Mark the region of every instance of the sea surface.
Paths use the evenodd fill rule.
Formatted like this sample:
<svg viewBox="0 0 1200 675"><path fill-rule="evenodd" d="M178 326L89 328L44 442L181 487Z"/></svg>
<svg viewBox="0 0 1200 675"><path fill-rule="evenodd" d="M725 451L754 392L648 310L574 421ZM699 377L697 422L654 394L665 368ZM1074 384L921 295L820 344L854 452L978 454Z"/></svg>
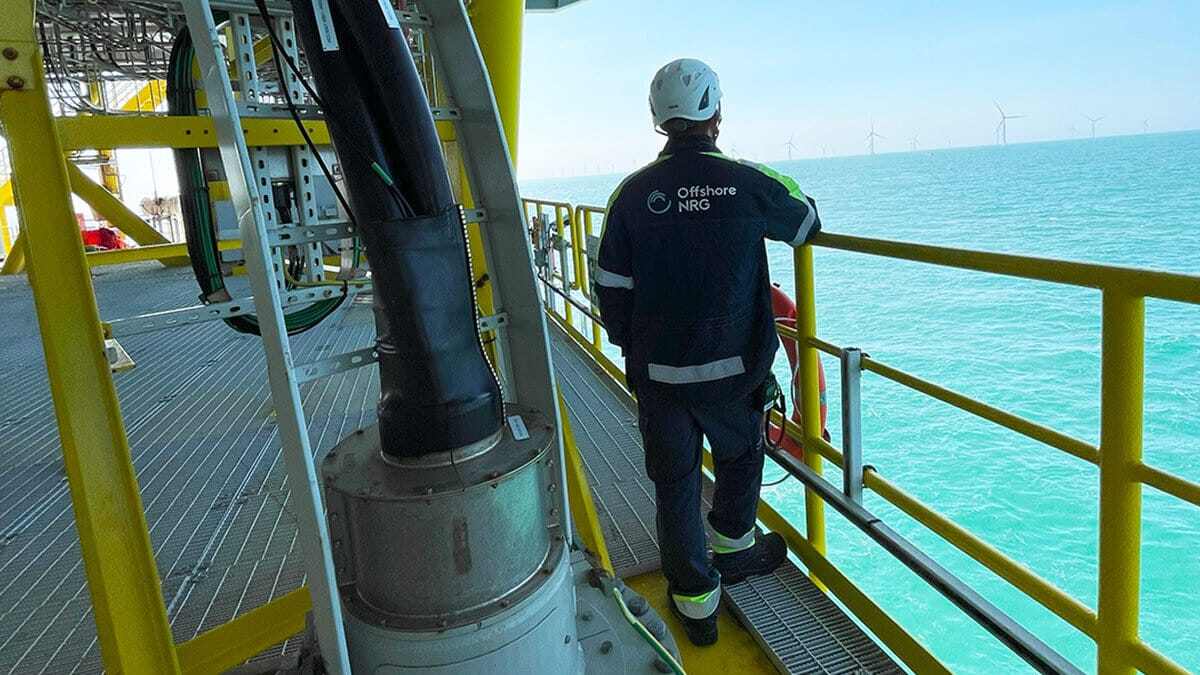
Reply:
<svg viewBox="0 0 1200 675"><path fill-rule="evenodd" d="M1063 259L1126 265L1200 275L1200 131L773 163L816 199L827 232ZM1095 290L989 275L819 248L815 252L818 336L836 344L861 347L880 361L1097 445L1100 416L1100 293ZM1098 471L1094 466L869 373L862 379L864 461L890 480L1094 609L1097 595ZM958 673L1026 672L1029 668L952 605L828 508L828 557ZM1200 509L1147 486L1144 491L1140 622L1142 639L1189 670L1200 671ZM1144 461L1200 482L1200 306L1148 299L1146 309ZM866 506L1083 669L1095 671L1095 649L1091 640L874 494L867 493ZM603 205L621 175L522 181L524 196ZM803 492L791 478L763 495L797 523L803 524ZM837 361L822 355L829 385L830 432L840 447L840 399ZM795 288L789 247L768 244L773 279L790 292ZM781 349L776 371L783 382L789 372ZM783 474L769 465L768 480Z"/></svg>

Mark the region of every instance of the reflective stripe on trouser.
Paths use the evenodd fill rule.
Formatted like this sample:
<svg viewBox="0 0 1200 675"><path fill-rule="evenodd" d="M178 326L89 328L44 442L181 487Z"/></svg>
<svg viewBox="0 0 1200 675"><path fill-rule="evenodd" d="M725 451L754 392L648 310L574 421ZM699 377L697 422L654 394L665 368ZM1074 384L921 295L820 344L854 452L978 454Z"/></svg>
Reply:
<svg viewBox="0 0 1200 675"><path fill-rule="evenodd" d="M601 286L613 288L634 289L634 281L631 277L614 273L597 266L596 270L595 283Z"/></svg>
<svg viewBox="0 0 1200 675"><path fill-rule="evenodd" d="M652 363L648 364L648 376L650 380L668 384L687 384L712 381L743 374L745 370L742 356L734 356L702 364L690 366L670 366Z"/></svg>
<svg viewBox="0 0 1200 675"><path fill-rule="evenodd" d="M714 553L721 554L734 553L751 548L755 543L755 529L751 528L747 533L737 538L730 538L718 532L710 525L708 529L709 533L710 543Z"/></svg>
<svg viewBox="0 0 1200 675"><path fill-rule="evenodd" d="M698 595L719 586L720 576L712 566L702 512L701 487L701 461L702 441L706 435L711 445L716 482L712 496L712 509L706 520L719 532L740 533L754 529L764 460L762 442L763 411L754 394L712 405L688 405L648 386L638 397L639 426L644 443L647 475L654 482L656 510L655 519L657 537L661 552L662 571L672 594Z"/></svg>
<svg viewBox="0 0 1200 675"><path fill-rule="evenodd" d="M672 599L678 611L686 617L693 619L704 619L712 615L718 608L720 597L720 585L709 592L697 595L690 595L672 594Z"/></svg>

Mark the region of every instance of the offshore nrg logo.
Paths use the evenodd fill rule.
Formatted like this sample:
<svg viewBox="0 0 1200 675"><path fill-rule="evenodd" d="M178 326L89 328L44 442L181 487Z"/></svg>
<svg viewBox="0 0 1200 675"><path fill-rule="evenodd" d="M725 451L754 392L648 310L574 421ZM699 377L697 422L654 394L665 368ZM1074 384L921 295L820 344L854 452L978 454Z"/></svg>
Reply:
<svg viewBox="0 0 1200 675"><path fill-rule="evenodd" d="M679 212L702 212L710 210L713 199L730 196L736 196L737 188L733 186L716 187L709 185L693 185L679 188L676 193Z"/></svg>
<svg viewBox="0 0 1200 675"><path fill-rule="evenodd" d="M648 210L652 213L658 215L666 213L671 207L671 201L666 194L659 190L655 190L648 195L647 204Z"/></svg>

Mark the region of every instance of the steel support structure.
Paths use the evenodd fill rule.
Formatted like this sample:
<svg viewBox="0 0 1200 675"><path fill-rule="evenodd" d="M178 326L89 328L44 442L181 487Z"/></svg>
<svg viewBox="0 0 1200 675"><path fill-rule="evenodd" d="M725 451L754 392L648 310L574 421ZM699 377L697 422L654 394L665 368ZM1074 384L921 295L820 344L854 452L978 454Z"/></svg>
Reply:
<svg viewBox="0 0 1200 675"><path fill-rule="evenodd" d="M336 675L350 672L329 536L323 508L320 485L315 470L300 393L284 319L279 290L272 270L272 252L268 242L267 221L260 199L253 199L255 174L219 38L208 0L186 0L183 4L213 119L226 177L238 222L268 365L271 396L277 418L290 490L295 494L298 534L306 569L318 639L327 670Z"/></svg>
<svg viewBox="0 0 1200 675"><path fill-rule="evenodd" d="M818 477L822 472L821 456L813 447L816 439L822 439L823 431L821 427L818 353L812 342L816 337L816 316L815 303L813 250L811 245L803 245L794 250L794 263L797 309L796 327L799 337L797 344L801 390L801 408L804 437L804 462ZM826 552L824 501L818 493L806 486L805 495L806 535L815 550L823 556Z"/></svg>
<svg viewBox="0 0 1200 675"><path fill-rule="evenodd" d="M1101 407L1100 458L1099 559L1097 621L1097 671L1106 674L1134 674L1133 651L1138 639L1142 493L1136 470L1142 461L1145 298L1106 289L1102 302Z"/></svg>
<svg viewBox="0 0 1200 675"><path fill-rule="evenodd" d="M108 673L174 673L179 667L119 405L105 353L100 320L72 202L68 170L47 95L41 52L34 36L34 0L11 3L0 17L0 44L7 56L0 66L0 116L7 133L17 200L21 211L30 282L35 303L83 560L94 612L102 661Z"/></svg>
<svg viewBox="0 0 1200 675"><path fill-rule="evenodd" d="M842 351L841 362L841 396L843 459L843 493L857 504L862 505L863 471L863 454L861 432L861 369L862 351L856 348L847 348Z"/></svg>

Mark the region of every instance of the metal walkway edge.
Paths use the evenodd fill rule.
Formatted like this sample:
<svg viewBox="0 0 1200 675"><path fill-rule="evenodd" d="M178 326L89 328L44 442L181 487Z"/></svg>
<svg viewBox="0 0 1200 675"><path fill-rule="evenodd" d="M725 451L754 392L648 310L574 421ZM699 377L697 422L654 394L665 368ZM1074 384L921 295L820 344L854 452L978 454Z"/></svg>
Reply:
<svg viewBox="0 0 1200 675"><path fill-rule="evenodd" d="M645 475L635 407L628 394L621 390L562 330L551 324L552 353L558 381L565 399L575 437L593 493L612 562L618 574L626 578L660 569L654 522L654 486ZM905 672L849 617L789 560L776 573L725 587L725 597L735 613L782 672L844 674ZM710 506L712 482L705 478L704 505Z"/></svg>

